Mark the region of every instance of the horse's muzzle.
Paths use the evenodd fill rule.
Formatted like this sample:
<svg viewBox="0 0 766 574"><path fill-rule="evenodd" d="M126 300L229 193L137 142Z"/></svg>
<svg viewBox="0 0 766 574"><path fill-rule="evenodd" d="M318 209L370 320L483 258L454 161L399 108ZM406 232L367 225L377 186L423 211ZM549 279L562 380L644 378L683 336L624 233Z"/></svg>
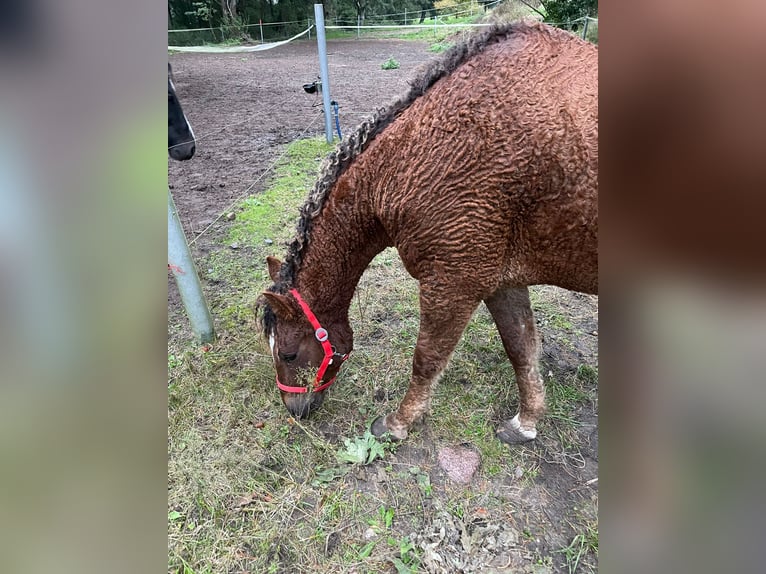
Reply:
<svg viewBox="0 0 766 574"><path fill-rule="evenodd" d="M171 158L178 161L184 161L192 158L196 150L196 146L194 141L192 141L170 147L168 151Z"/></svg>
<svg viewBox="0 0 766 574"><path fill-rule="evenodd" d="M324 392L312 393L290 393L282 392L281 394L284 405L293 417L300 419L308 418L311 413L319 409L323 402L324 396Z"/></svg>

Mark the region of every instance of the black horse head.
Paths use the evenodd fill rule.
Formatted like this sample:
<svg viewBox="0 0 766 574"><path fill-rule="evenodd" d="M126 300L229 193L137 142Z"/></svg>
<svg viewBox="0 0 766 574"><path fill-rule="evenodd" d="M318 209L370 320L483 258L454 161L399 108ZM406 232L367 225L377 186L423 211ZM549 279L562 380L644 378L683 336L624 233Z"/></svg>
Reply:
<svg viewBox="0 0 766 574"><path fill-rule="evenodd" d="M172 71L170 63L168 63L168 151L169 155L172 159L181 161L190 159L195 154L195 140L193 132L184 114L176 94L172 79Z"/></svg>

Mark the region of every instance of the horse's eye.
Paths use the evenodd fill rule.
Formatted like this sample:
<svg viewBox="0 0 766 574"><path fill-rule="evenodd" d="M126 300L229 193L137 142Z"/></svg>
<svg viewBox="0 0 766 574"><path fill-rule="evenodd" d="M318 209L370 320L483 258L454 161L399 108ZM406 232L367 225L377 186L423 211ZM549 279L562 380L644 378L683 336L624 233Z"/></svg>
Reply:
<svg viewBox="0 0 766 574"><path fill-rule="evenodd" d="M281 359L286 362L289 363L295 360L297 356L297 354L281 354Z"/></svg>

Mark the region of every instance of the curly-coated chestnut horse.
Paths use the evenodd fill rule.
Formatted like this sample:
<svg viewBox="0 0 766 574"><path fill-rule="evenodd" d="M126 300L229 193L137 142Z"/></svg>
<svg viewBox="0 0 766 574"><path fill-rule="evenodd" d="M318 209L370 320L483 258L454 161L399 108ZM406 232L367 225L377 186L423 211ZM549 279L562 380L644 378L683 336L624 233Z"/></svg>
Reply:
<svg viewBox="0 0 766 574"><path fill-rule="evenodd" d="M414 81L408 93L364 123L327 158L321 176L302 209L297 234L283 263L269 257L268 269L275 284L262 296L263 326L270 343L283 402L292 414L302 418L318 407L352 348L353 336L347 313L358 281L373 258L387 246L395 246L409 274L419 281L420 323L408 390L397 411L375 420L372 431L404 439L411 425L428 411L433 383L444 369L475 309L483 300L495 322L517 377L520 411L498 429L498 437L509 444L534 439L537 423L545 408L543 381L538 370L539 342L526 286L534 284L550 284L587 293L597 293L597 183L598 157L597 48L564 31L536 23L497 24L449 50Z"/></svg>

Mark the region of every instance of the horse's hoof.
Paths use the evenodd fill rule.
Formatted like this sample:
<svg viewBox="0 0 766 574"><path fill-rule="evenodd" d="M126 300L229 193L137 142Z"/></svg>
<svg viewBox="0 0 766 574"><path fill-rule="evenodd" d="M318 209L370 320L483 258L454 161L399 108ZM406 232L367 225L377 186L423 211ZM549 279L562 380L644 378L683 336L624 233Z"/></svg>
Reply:
<svg viewBox="0 0 766 574"><path fill-rule="evenodd" d="M386 421L387 417L380 416L371 424L371 433L377 437L380 437L387 433L390 439L398 441L406 439L408 435L408 432L406 428L393 428L389 427Z"/></svg>
<svg viewBox="0 0 766 574"><path fill-rule="evenodd" d="M514 418L506 422L502 427L498 429L496 434L499 440L507 444L520 444L536 439L537 432L535 429L529 430L522 429L517 414Z"/></svg>
<svg viewBox="0 0 766 574"><path fill-rule="evenodd" d="M385 424L385 417L381 416L374 421L371 426L371 433L377 437L380 437L388 431L388 430Z"/></svg>

